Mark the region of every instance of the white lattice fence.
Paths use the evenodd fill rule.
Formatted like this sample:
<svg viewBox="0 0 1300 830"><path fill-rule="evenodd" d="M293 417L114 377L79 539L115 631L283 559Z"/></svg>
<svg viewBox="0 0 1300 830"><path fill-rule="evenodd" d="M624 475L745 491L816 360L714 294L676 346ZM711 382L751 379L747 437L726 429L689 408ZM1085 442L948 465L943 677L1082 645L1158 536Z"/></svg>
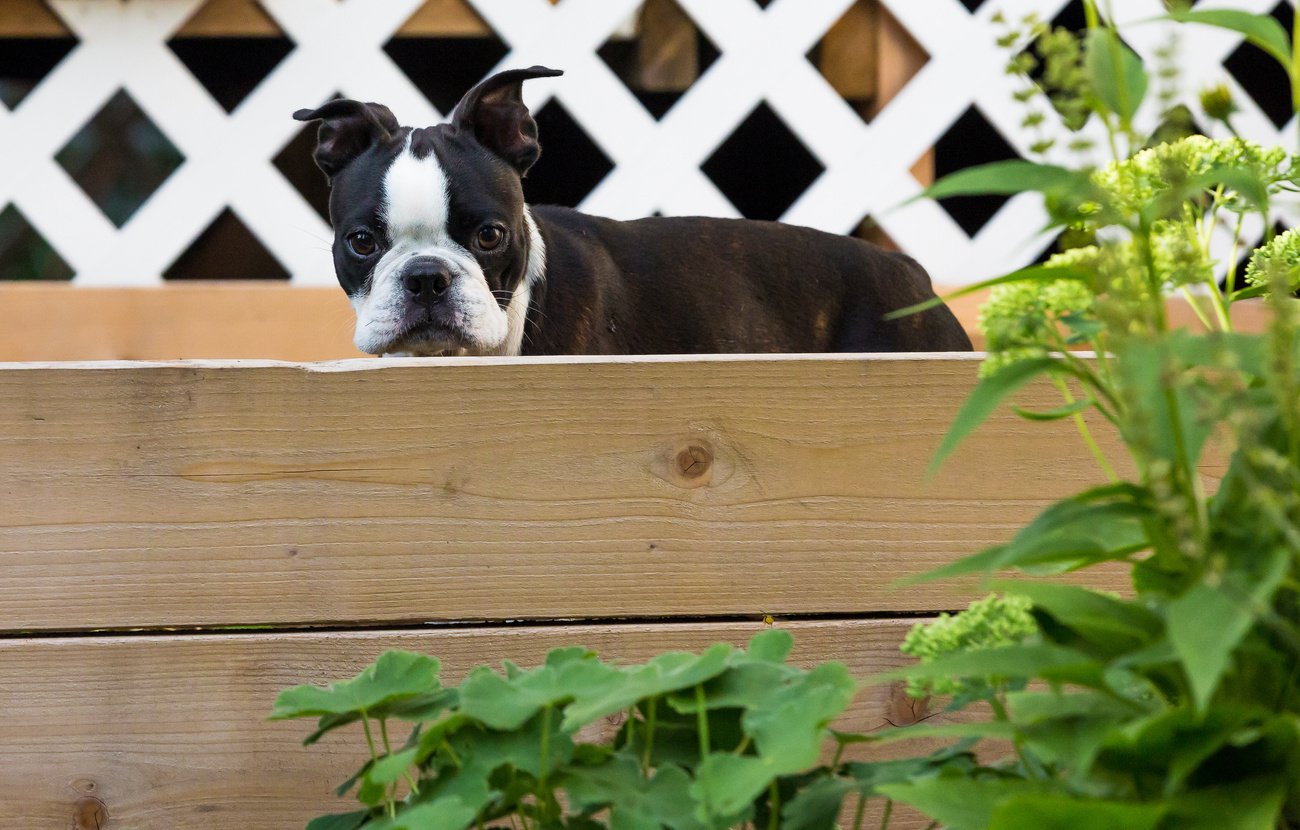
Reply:
<svg viewBox="0 0 1300 830"><path fill-rule="evenodd" d="M1011 98L1015 82L1005 74L990 19L993 14L1055 16L1067 0L987 0L972 13L959 0L882 0L928 54L930 59L878 116L866 124L805 57L854 0L775 0L765 10L751 0L677 0L721 54L660 121L651 116L596 52L637 11L639 0L469 0L509 49L496 69L542 63L567 70L564 78L529 83L526 99L536 109L554 96L615 165L580 205L588 211L623 218L652 213L738 215L737 210L700 166L764 100L825 169L786 210L783 220L848 233L867 215L945 284L966 283L1031 260L1040 250L1041 207L1032 195L1011 199L972 238L938 205L924 200L891 211L921 190L909 169L972 105L1022 154L1033 138L1018 127L1024 112ZM423 0L262 0L262 5L296 47L228 114L166 45L171 36L203 3L197 0L49 0L51 6L80 43L12 112L0 107L0 206L11 202L71 266L80 285L153 284L223 209L230 207L300 285L333 283L325 223L271 162L300 129L288 114L337 94L387 103L404 123L433 123L441 115L382 49ZM54 157L107 101L123 88L186 159L119 229L80 188ZM1215 29L1188 27L1180 30L1187 88L1232 80L1220 64L1241 41ZM1280 132L1240 88L1243 110L1236 123L1243 135L1274 142ZM1128 42L1149 58L1169 37L1166 25L1148 23L1127 29ZM1126 0L1113 4L1126 21L1160 15L1161 0ZM1233 0L1231 6L1267 12L1276 0ZM1204 0L1199 7L1229 4Z"/></svg>

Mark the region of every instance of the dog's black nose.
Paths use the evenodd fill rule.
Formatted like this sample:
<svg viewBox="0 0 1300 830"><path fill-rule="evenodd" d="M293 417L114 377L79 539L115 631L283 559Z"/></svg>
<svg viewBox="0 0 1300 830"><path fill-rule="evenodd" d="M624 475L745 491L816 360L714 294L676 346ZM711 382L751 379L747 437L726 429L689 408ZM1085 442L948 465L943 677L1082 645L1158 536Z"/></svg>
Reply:
<svg viewBox="0 0 1300 830"><path fill-rule="evenodd" d="M432 258L421 258L412 262L406 269L403 279L404 287L414 300L427 306L442 296L450 286L452 279L449 269L443 262Z"/></svg>

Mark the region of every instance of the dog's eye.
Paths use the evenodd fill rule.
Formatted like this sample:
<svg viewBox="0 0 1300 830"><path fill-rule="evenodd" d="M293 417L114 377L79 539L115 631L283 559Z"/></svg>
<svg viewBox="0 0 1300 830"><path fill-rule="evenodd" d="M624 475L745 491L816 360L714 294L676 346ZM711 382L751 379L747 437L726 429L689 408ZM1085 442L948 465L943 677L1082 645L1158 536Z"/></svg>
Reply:
<svg viewBox="0 0 1300 830"><path fill-rule="evenodd" d="M352 253L359 257L365 258L374 254L378 247L377 241L373 235L365 231L356 231L346 236L346 243Z"/></svg>
<svg viewBox="0 0 1300 830"><path fill-rule="evenodd" d="M504 239L504 231L499 225L486 225L478 230L476 237L476 242L479 248L484 251L491 251L499 247Z"/></svg>

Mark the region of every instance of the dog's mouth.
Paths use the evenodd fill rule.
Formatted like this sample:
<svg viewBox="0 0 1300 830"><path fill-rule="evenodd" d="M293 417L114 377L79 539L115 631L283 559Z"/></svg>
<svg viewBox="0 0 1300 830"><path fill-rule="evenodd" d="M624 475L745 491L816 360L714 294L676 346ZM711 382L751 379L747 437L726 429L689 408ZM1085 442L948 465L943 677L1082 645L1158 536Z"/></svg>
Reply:
<svg viewBox="0 0 1300 830"><path fill-rule="evenodd" d="M421 356L435 356L458 353L466 345L464 336L457 328L428 319L405 324L400 328L385 348L385 353L401 352Z"/></svg>

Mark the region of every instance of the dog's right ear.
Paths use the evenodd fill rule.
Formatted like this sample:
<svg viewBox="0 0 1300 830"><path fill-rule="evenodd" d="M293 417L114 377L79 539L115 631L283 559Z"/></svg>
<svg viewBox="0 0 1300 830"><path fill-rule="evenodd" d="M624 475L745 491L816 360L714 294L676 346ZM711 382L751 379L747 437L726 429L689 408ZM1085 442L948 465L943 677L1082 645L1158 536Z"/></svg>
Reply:
<svg viewBox="0 0 1300 830"><path fill-rule="evenodd" d="M390 110L383 105L336 98L315 109L300 109L292 115L298 121L321 121L313 158L330 181L355 158L375 144L389 138L401 128Z"/></svg>

